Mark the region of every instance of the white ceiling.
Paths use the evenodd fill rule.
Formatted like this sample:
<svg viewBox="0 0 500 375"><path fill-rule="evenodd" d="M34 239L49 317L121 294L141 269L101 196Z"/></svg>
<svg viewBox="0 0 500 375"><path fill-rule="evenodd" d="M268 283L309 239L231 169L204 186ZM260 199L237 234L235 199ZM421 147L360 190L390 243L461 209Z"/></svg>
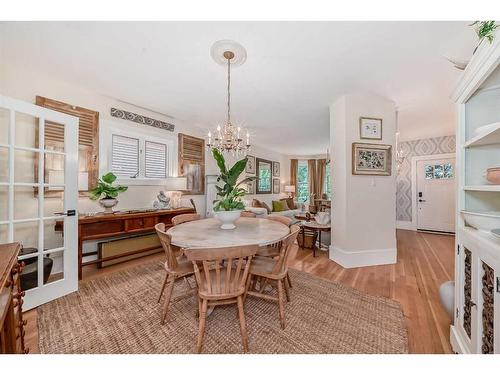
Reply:
<svg viewBox="0 0 500 375"><path fill-rule="evenodd" d="M71 81L91 90L167 114L175 118L207 129L225 118L225 70L211 60L209 51L213 42L222 39L236 40L246 47L248 55L246 63L232 72L232 118L249 128L255 143L288 154L305 155L323 153L328 146L329 128L329 105L341 94L366 91L382 95L393 100L399 109L399 121L402 138L410 139L454 133L454 108L449 96L461 73L442 57L469 59L476 39L466 22L140 22L57 22L35 23L0 23L4 56L23 64L30 62L67 81Z"/></svg>

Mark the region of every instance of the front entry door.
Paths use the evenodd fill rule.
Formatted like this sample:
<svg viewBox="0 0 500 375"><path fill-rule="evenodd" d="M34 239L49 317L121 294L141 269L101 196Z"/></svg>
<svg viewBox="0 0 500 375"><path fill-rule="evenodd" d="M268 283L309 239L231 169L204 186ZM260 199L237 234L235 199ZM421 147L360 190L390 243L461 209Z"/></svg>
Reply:
<svg viewBox="0 0 500 375"><path fill-rule="evenodd" d="M26 292L23 310L28 310L72 292L78 290L77 257L77 217L78 130L79 122L77 118L22 101L0 96L0 243L21 242L24 253L18 258L26 264L21 276L21 286Z"/></svg>
<svg viewBox="0 0 500 375"><path fill-rule="evenodd" d="M438 158L430 160L419 160L416 164L417 190L417 229L424 230L453 233L455 229L455 158Z"/></svg>

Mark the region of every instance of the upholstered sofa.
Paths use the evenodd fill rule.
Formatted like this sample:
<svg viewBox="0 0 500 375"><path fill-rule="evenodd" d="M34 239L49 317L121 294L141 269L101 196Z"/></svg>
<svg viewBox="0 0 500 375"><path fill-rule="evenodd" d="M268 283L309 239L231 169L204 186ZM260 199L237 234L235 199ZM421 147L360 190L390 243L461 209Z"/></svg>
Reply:
<svg viewBox="0 0 500 375"><path fill-rule="evenodd" d="M267 217L268 213L266 208L260 207L252 207L252 200L244 200L245 210L255 213L259 217ZM290 209L290 210L274 212L276 211L270 212L273 214L281 215L292 218L302 210L298 209ZM272 199L263 199L259 197L259 200L266 203L268 207L272 208Z"/></svg>

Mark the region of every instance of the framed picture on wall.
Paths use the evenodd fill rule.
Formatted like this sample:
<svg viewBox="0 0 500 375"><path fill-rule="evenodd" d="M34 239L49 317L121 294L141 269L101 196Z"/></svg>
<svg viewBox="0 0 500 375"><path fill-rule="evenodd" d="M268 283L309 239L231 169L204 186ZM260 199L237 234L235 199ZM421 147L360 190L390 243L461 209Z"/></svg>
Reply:
<svg viewBox="0 0 500 375"><path fill-rule="evenodd" d="M273 177L280 177L280 163L278 162L273 162Z"/></svg>
<svg viewBox="0 0 500 375"><path fill-rule="evenodd" d="M253 180L248 182L247 183L247 194L250 195L254 195L255 193L255 180Z"/></svg>
<svg viewBox="0 0 500 375"><path fill-rule="evenodd" d="M273 194L279 194L280 192L280 179L278 178L274 178L273 181Z"/></svg>
<svg viewBox="0 0 500 375"><path fill-rule="evenodd" d="M352 143L352 174L357 175L370 175L389 176L391 175L392 155L392 145L386 145L362 143Z"/></svg>
<svg viewBox="0 0 500 375"><path fill-rule="evenodd" d="M360 131L360 139L382 140L382 119L364 117L360 117L359 121Z"/></svg>
<svg viewBox="0 0 500 375"><path fill-rule="evenodd" d="M256 171L256 161L255 156L247 155L247 161L245 173L255 175Z"/></svg>

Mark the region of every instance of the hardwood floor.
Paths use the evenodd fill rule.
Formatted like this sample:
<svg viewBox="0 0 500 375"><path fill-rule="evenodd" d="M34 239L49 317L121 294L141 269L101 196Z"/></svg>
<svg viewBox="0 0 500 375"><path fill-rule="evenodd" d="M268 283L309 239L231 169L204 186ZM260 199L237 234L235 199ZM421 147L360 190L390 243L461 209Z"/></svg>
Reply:
<svg viewBox="0 0 500 375"><path fill-rule="evenodd" d="M411 353L451 353L449 342L449 333L450 319L441 306L438 293L439 286L444 282L453 279L454 269L454 237L443 235L397 230L398 260L396 264L390 265L345 269L328 259L327 252L319 252L319 256L313 258L311 250L297 249L290 261L290 267L350 286L374 295L384 296L400 302L406 318L409 341L409 349ZM87 280L105 275L146 262L164 258L161 253L99 270L90 268L84 270L83 279ZM31 353L38 353L38 331L36 323L36 309L24 314L28 321L25 339Z"/></svg>

